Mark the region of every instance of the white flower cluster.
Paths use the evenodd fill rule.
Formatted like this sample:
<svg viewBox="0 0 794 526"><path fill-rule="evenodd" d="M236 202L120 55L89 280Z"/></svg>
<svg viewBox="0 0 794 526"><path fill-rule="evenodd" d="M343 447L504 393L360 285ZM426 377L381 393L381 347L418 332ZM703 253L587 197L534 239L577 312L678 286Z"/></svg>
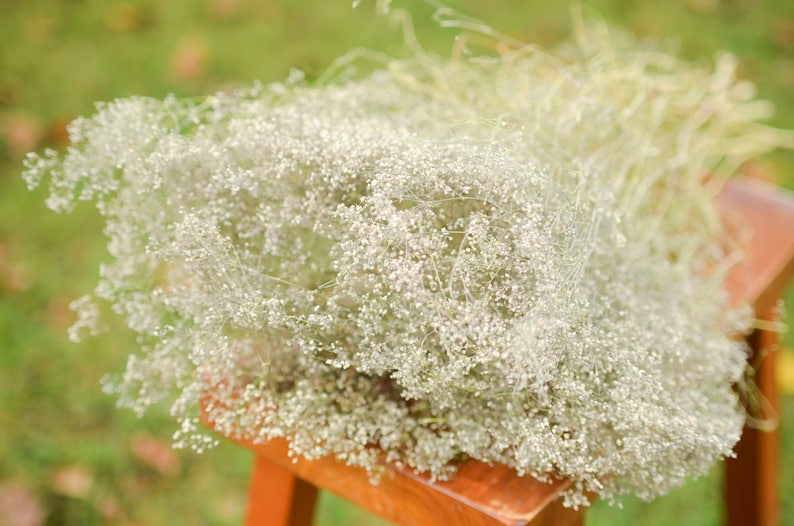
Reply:
<svg viewBox="0 0 794 526"><path fill-rule="evenodd" d="M731 170L746 157L772 147L779 137L754 121L767 111L746 83L735 83L731 58L722 56L714 73L696 69L661 53L617 49L603 42L560 58L535 49L519 49L494 57L439 59L427 56L392 62L366 77L327 85L277 84L196 102L134 98L101 105L96 115L70 125L72 144L63 158L53 152L29 156L26 176L33 187L48 178L51 208L67 211L76 201L94 200L105 218L111 262L103 266L94 297L106 300L140 338L142 349L108 388L136 411L168 398L179 423L176 442L202 449L212 442L197 425L200 400L220 431L256 440L287 436L295 453L312 458L327 454L374 471L383 458L443 476L453 475L455 460L467 457L507 464L523 474L574 479L568 504L584 504L586 491L610 498L628 493L650 499L703 472L732 451L745 419L733 388L745 368L745 350L734 337L748 319L746 311L732 308L723 289L725 252L704 174ZM77 329L92 329L99 311L85 298Z"/></svg>

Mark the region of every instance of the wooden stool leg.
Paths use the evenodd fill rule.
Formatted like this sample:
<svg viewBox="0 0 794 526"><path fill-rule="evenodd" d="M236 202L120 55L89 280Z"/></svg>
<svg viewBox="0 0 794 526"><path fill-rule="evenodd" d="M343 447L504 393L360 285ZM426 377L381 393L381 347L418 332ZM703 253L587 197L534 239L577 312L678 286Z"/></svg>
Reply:
<svg viewBox="0 0 794 526"><path fill-rule="evenodd" d="M542 512L538 516L528 523L525 524L528 526L582 526L584 523L585 508L581 507L577 510L563 507L560 498L558 500L546 506Z"/></svg>
<svg viewBox="0 0 794 526"><path fill-rule="evenodd" d="M255 457L254 468L249 489L246 519L245 526L311 526L317 493L317 488L297 477L287 469L270 462L260 457Z"/></svg>
<svg viewBox="0 0 794 526"><path fill-rule="evenodd" d="M730 526L775 526L779 524L778 487L779 435L777 428L771 431L766 431L745 427L742 437L735 450L738 457L726 461L726 523ZM762 394L775 413L779 410L778 394L775 376L775 367L776 353L772 351L778 343L779 337L777 333L765 331L757 331L751 336L750 343L755 357L759 357L756 380ZM764 411L764 417L775 417L768 411ZM767 320L774 320L775 316L766 316Z"/></svg>

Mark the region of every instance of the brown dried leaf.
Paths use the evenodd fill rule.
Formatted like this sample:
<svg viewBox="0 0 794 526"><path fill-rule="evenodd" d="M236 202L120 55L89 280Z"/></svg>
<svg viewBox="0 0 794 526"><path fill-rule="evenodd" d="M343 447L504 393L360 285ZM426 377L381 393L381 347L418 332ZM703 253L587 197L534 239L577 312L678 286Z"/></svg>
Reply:
<svg viewBox="0 0 794 526"><path fill-rule="evenodd" d="M783 18L776 23L772 32L774 40L782 49L789 51L794 51L794 18Z"/></svg>
<svg viewBox="0 0 794 526"><path fill-rule="evenodd" d="M718 0L687 0L687 3L694 9L699 11L708 13L713 12L719 7L720 1Z"/></svg>
<svg viewBox="0 0 794 526"><path fill-rule="evenodd" d="M54 299L48 304L47 313L47 318L50 326L60 330L67 328L74 322L75 316L70 307L70 302L62 299Z"/></svg>
<svg viewBox="0 0 794 526"><path fill-rule="evenodd" d="M30 289L32 285L32 280L31 273L25 268L19 265L6 264L0 266L0 290L4 290L13 293L19 293L24 292Z"/></svg>
<svg viewBox="0 0 794 526"><path fill-rule="evenodd" d="M157 439L147 434L138 434L133 437L130 444L130 448L134 456L147 466L157 471L164 476L173 476L177 474L181 468L181 464L180 460L169 444L164 443Z"/></svg>
<svg viewBox="0 0 794 526"><path fill-rule="evenodd" d="M49 482L49 487L52 492L59 495L70 497L77 499L85 499L90 495L94 485L94 478L91 472L84 466L75 464L58 469L51 474Z"/></svg>
<svg viewBox="0 0 794 526"><path fill-rule="evenodd" d="M119 2L110 6L105 16L105 26L112 31L119 33L131 33L142 30L151 25L153 18L151 13L143 7L135 4L124 2Z"/></svg>
<svg viewBox="0 0 794 526"><path fill-rule="evenodd" d="M231 20L239 16L241 12L242 4L241 0L209 0L207 4L207 14L213 19L223 21Z"/></svg>
<svg viewBox="0 0 794 526"><path fill-rule="evenodd" d="M16 112L6 116L0 123L0 134L8 145L12 156L16 158L20 158L30 151L36 149L40 142L43 135L43 127L40 121L32 115L20 112Z"/></svg>
<svg viewBox="0 0 794 526"><path fill-rule="evenodd" d="M23 292L29 289L31 285L31 281L30 272L20 265L13 262L5 245L0 241L0 291L15 292Z"/></svg>
<svg viewBox="0 0 794 526"><path fill-rule="evenodd" d="M205 74L208 56L208 51L206 46L202 39L198 37L187 37L181 40L172 56L171 63L171 71L174 77L180 81L186 81L198 79Z"/></svg>
<svg viewBox="0 0 794 526"><path fill-rule="evenodd" d="M43 505L33 489L26 485L12 482L0 485L0 526L40 526L44 524L46 514Z"/></svg>
<svg viewBox="0 0 794 526"><path fill-rule="evenodd" d="M233 523L241 518L245 512L246 502L245 496L237 492L231 492L229 493L221 494L214 497L212 504L212 509L216 518L226 523Z"/></svg>
<svg viewBox="0 0 794 526"><path fill-rule="evenodd" d="M0 106L9 106L16 102L21 91L20 82L16 79L0 79Z"/></svg>
<svg viewBox="0 0 794 526"><path fill-rule="evenodd" d="M106 496L99 499L96 505L96 508L100 515L108 522L117 523L122 517L122 509L118 499L112 496Z"/></svg>
<svg viewBox="0 0 794 526"><path fill-rule="evenodd" d="M67 127L71 119L63 117L59 117L48 123L44 132L43 140L48 144L55 146L66 146L70 143Z"/></svg>

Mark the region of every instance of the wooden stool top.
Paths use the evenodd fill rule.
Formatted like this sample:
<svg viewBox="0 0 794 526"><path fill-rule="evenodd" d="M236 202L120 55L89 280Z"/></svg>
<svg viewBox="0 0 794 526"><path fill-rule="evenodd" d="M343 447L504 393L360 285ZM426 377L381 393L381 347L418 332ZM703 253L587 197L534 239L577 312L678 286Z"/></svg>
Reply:
<svg viewBox="0 0 794 526"><path fill-rule="evenodd" d="M736 179L729 182L719 196L718 206L728 228L734 231L745 253L745 260L733 268L728 280L728 290L735 299L753 302L757 312L766 312L779 298L785 284L794 274L794 197L791 193L758 180L746 179Z"/></svg>

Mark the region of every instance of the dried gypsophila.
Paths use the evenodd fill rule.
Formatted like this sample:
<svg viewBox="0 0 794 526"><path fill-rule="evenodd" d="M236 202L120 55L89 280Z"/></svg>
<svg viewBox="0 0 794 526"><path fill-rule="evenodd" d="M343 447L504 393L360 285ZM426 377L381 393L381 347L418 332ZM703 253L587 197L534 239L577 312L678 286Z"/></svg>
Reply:
<svg viewBox="0 0 794 526"><path fill-rule="evenodd" d="M572 478L568 504L585 504L585 491L611 498L628 493L651 499L708 470L716 460L731 454L745 418L732 387L745 370L744 348L732 336L747 326L748 312L731 306L723 289L722 245L705 173L729 172L743 160L778 145L782 135L756 123L767 107L752 100L748 83L735 82L732 57L723 56L712 74L661 53L616 47L597 34L565 59L529 47L485 59L420 57L392 61L365 77L326 85L276 84L198 102L133 98L100 105L96 115L70 125L72 144L62 159L54 151L28 157L26 177L32 187L49 178L51 208L66 211L78 200L94 200L104 217L112 261L104 266L94 296L110 303L144 344L109 390L138 412L177 393L171 408L179 424L176 441L202 450L213 442L196 425L200 397L213 392L208 415L225 434L257 440L287 437L294 453L312 458L329 454L374 471L378 463L373 444L388 458L442 477L452 475L451 461L466 456L513 466L521 474ZM79 328L91 329L97 312L83 299Z"/></svg>

